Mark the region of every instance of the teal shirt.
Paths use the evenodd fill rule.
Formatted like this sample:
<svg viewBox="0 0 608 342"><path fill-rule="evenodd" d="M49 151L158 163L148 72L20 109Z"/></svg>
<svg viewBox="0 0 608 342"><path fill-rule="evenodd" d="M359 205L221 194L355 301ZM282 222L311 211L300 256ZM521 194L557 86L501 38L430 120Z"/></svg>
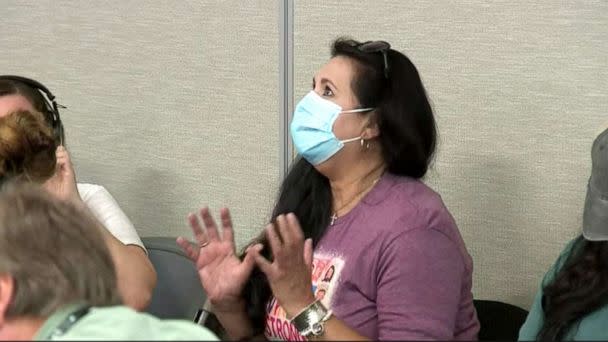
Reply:
<svg viewBox="0 0 608 342"><path fill-rule="evenodd" d="M544 322L544 314L541 302L543 294L542 286L552 281L554 277L567 259L574 245L575 239L569 243L561 254L557 261L545 276L536 295L532 306L526 320L519 333L519 341L532 341L537 339L537 336ZM581 319L578 324L574 324L570 330L566 335L565 340L584 340L588 341L595 340L599 340L608 341L608 306L604 306Z"/></svg>
<svg viewBox="0 0 608 342"><path fill-rule="evenodd" d="M54 340L207 340L218 341L217 337L207 329L188 321L172 320L161 320L149 314L137 312L125 306L113 306L115 307L93 308L62 335ZM34 338L34 340L48 340L55 329L73 312L78 309L81 305L69 305L56 312L47 319Z"/></svg>

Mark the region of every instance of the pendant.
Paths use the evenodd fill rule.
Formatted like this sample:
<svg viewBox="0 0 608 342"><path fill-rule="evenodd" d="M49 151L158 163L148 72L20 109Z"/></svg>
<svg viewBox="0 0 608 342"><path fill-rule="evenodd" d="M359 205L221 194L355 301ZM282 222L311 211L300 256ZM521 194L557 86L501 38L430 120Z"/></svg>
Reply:
<svg viewBox="0 0 608 342"><path fill-rule="evenodd" d="M336 213L334 213L331 217L330 226L333 226L338 217Z"/></svg>

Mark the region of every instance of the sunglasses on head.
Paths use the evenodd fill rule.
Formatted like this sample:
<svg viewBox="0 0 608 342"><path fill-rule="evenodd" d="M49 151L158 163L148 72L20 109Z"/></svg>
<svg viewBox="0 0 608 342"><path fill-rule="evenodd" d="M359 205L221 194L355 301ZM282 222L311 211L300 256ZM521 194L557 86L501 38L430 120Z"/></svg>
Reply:
<svg viewBox="0 0 608 342"><path fill-rule="evenodd" d="M389 79L388 49L390 51L390 44L385 41L368 41L355 46L360 51L366 53L375 53L379 52L383 54L384 68L384 74L385 78Z"/></svg>

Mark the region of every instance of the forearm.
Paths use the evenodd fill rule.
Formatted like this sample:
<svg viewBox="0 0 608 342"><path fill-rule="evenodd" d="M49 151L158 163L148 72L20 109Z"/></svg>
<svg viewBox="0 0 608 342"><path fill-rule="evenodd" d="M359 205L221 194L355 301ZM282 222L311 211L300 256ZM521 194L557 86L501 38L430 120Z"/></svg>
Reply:
<svg viewBox="0 0 608 342"><path fill-rule="evenodd" d="M228 335L228 338L231 340L252 339L254 330L250 320L246 313L245 309L241 310L232 312L214 312L218 320Z"/></svg>
<svg viewBox="0 0 608 342"><path fill-rule="evenodd" d="M153 290L156 284L156 273L149 259L144 251L141 247L133 245L125 245L105 229L101 229L115 265L117 278L117 283L119 291L123 300L124 304L140 311L146 308L150 302Z"/></svg>

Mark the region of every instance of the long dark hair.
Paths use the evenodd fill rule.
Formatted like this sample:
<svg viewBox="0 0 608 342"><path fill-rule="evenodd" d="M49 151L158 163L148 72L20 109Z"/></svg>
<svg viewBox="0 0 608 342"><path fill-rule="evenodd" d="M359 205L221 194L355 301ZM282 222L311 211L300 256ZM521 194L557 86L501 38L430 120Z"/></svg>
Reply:
<svg viewBox="0 0 608 342"><path fill-rule="evenodd" d="M395 50L388 50L388 62L390 66L389 78L384 77L384 61L381 53L366 53L357 49L359 42L345 38L340 38L333 42L331 53L332 57L343 56L352 59L356 68L351 87L362 107L376 107L376 120L380 133L378 138L388 172L419 179L425 175L434 155L437 137L435 119L423 85L417 70L413 64L406 56ZM300 158L295 161L280 188L277 201L272 214L272 222L279 214L294 213L298 218L306 238L312 238L315 247L323 236L330 221L332 202L332 196L328 179L320 173L306 160ZM272 293L265 275L257 267L253 272L244 290L249 316L256 330L256 335L264 332L266 316L266 306ZM265 257L271 258L271 252L264 235L255 240L264 244Z"/></svg>
<svg viewBox="0 0 608 342"><path fill-rule="evenodd" d="M544 323L537 336L538 341L557 341L564 340L571 329L575 328L581 318L608 304L608 241L588 241L580 235L574 243L568 256L564 256L563 266L557 271L554 279L543 287L542 303L544 314ZM557 265L562 264L559 259Z"/></svg>

